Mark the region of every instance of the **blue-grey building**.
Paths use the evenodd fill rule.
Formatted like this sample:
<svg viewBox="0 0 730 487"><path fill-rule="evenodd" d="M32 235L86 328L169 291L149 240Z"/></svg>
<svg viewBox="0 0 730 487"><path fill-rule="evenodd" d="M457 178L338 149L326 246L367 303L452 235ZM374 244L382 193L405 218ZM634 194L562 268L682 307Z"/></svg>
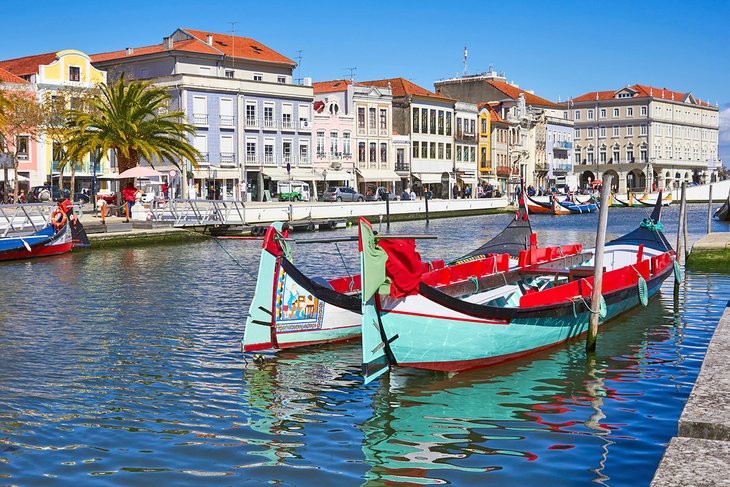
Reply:
<svg viewBox="0 0 730 487"><path fill-rule="evenodd" d="M311 155L313 90L310 82L303 85L293 83L294 61L250 38L178 28L171 36L164 38L161 44L94 55L92 61L95 66L108 72L108 79L112 81L123 75L128 79L144 79L166 88L173 97L171 108L181 108L197 130L191 141L202 154L200 161L176 161L183 171L166 171L175 168L173 164L158 169L171 176L169 183L184 196L221 199L261 200L266 188L274 192L277 181L290 178L308 181L312 185L323 176L313 169Z"/></svg>

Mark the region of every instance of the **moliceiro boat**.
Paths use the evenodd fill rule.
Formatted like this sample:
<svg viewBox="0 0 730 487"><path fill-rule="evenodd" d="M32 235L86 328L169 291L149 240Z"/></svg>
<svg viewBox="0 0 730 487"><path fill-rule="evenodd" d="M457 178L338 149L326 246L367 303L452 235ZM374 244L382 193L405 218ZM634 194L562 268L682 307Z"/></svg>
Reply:
<svg viewBox="0 0 730 487"><path fill-rule="evenodd" d="M674 252L663 234L660 219L661 201L658 201L650 218L643 220L637 229L607 244L604 259L606 264L600 303L591 303L593 283L593 251L577 251L569 255L563 250L532 248L521 253L522 265L515 269L500 268L498 274L481 274L478 269L465 281L445 283L438 289L431 280L418 274L419 257L413 241L375 242L371 226L364 218L360 220L362 283L362 336L363 374L367 382L375 378L392 366L403 366L446 371L460 371L503 362L566 341L587 331L591 310L599 312L602 323L640 304L644 305L673 271L678 280L678 267L674 262Z"/></svg>
<svg viewBox="0 0 730 487"><path fill-rule="evenodd" d="M728 197L723 204L723 205L716 210L713 216L720 221L730 221L730 194Z"/></svg>
<svg viewBox="0 0 730 487"><path fill-rule="evenodd" d="M267 228L263 243L255 292L247 315L242 346L243 353L311 345L328 342L346 341L360 336L361 310L361 281L359 275L346 276L328 280L321 277L309 277L294 264L287 225L278 221ZM472 251L449 262L435 260L424 264L424 273L456 267L454 274L467 267L463 264L484 265L486 258L493 254L509 256L503 265L518 266L517 257L521 251L529 248L532 234L531 226L526 212L520 210L504 229L498 235ZM316 241L311 239L299 241L299 244ZM492 266L491 271L496 272L495 262L490 261Z"/></svg>
<svg viewBox="0 0 730 487"><path fill-rule="evenodd" d="M553 214L557 215L564 214L574 214L591 213L596 211L598 207L596 203L590 200L580 203L573 201L568 197L562 201L558 195L554 194L549 196L547 201L526 195L526 199L528 210L533 213Z"/></svg>
<svg viewBox="0 0 730 487"><path fill-rule="evenodd" d="M32 234L0 237L0 261L5 261L57 255L71 251L74 246L88 246L89 242L82 224L73 213L73 205L67 200L58 205L53 211L48 225Z"/></svg>

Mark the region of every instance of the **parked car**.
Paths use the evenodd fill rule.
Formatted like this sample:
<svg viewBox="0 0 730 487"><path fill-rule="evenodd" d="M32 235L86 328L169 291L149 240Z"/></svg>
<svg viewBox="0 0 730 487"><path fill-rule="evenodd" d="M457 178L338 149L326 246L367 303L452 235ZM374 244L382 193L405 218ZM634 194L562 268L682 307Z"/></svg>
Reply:
<svg viewBox="0 0 730 487"><path fill-rule="evenodd" d="M357 201L361 202L365 200L364 196L360 193L356 192L353 188L343 186L333 187L328 188L323 194L323 201L335 201L339 202L346 201Z"/></svg>
<svg viewBox="0 0 730 487"><path fill-rule="evenodd" d="M394 201L398 199L398 196L392 192L388 192L386 188L381 186L376 188L373 186L369 186L369 193L366 198L367 201L385 201L386 196L386 192L390 201Z"/></svg>
<svg viewBox="0 0 730 487"><path fill-rule="evenodd" d="M47 201L51 199L54 201L60 201L70 198L70 193L68 189L64 189L62 193L59 187L55 186L52 187L48 186L38 186L31 188L27 196L27 202L38 202ZM45 190L47 196L43 196L42 194Z"/></svg>
<svg viewBox="0 0 730 487"><path fill-rule="evenodd" d="M293 181L285 180L277 182L277 192L279 201L310 201L310 191L308 183L301 181Z"/></svg>

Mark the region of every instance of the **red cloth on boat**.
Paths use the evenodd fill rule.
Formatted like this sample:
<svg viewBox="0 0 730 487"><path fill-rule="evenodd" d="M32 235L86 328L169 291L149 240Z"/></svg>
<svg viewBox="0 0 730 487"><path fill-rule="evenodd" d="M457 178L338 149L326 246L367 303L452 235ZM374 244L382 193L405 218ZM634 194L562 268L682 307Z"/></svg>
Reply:
<svg viewBox="0 0 730 487"><path fill-rule="evenodd" d="M391 280L390 295L394 298L399 298L416 293L421 280L421 275L428 270L428 264L422 262L420 255L416 250L415 240L409 239L380 239L378 244L388 255L388 259L386 263L386 276Z"/></svg>

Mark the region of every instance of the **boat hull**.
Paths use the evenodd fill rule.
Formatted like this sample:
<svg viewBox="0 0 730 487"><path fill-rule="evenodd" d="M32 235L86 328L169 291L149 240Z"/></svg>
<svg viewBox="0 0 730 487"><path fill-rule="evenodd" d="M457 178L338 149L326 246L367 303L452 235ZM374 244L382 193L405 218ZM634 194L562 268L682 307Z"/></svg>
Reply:
<svg viewBox="0 0 730 487"><path fill-rule="evenodd" d="M35 233L35 234L23 237L7 237L0 239L0 261L7 261L51 256L63 254L72 250L73 246L73 242L68 225L65 225L57 231L50 226Z"/></svg>

